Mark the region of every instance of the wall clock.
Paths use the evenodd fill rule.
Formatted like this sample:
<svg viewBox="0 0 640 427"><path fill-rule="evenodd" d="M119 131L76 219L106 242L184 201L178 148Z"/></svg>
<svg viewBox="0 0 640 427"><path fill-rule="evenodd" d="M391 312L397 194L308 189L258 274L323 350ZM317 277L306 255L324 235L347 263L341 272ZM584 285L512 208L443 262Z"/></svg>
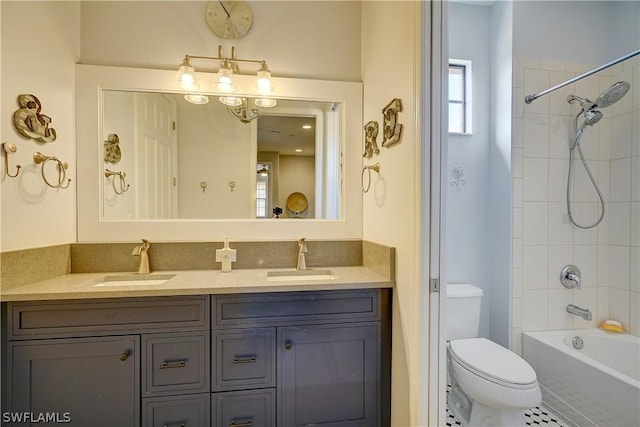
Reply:
<svg viewBox="0 0 640 427"><path fill-rule="evenodd" d="M236 1L225 1L219 0L209 2L205 14L206 21L213 33L222 38L227 39L236 39L245 35L251 27L252 21L252 12L247 2L242 0Z"/></svg>

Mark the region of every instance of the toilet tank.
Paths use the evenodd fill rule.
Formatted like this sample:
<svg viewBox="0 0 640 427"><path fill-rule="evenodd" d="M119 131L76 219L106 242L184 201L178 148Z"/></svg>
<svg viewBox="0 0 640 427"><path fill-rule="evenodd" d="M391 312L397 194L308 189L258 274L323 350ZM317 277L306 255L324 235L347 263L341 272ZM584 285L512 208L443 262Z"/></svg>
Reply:
<svg viewBox="0 0 640 427"><path fill-rule="evenodd" d="M480 315L481 301L483 293L482 289L469 284L447 284L447 340L470 338L478 337L480 322Z"/></svg>

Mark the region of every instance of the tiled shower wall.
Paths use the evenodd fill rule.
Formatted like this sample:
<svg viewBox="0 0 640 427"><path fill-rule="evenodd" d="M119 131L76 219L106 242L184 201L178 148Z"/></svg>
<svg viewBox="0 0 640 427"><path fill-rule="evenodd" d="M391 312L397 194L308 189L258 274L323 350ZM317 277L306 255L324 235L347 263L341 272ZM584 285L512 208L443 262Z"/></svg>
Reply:
<svg viewBox="0 0 640 427"><path fill-rule="evenodd" d="M635 58L574 83L540 98L530 104L524 104L524 96L539 92L594 68L592 65L518 58L514 62L514 88L512 158L513 171L513 245L512 342L514 350L521 354L521 331L570 329L595 327L604 319L617 319L636 336L640 334L638 315L640 296L638 266L640 262L639 240L640 182L639 174L640 134L638 128L640 104L640 61ZM582 138L582 149L591 170L603 193L606 212L603 222L593 229L583 230L570 224L567 216L566 195L569 159L569 146L575 136L574 119L581 107L567 103L567 95L573 94L594 100L613 83L624 79L632 84L632 88L624 98L612 106L601 110L605 117L593 126L586 129ZM592 224L599 217L599 201L579 158L574 152L573 205L574 219L581 224ZM562 266L574 263L582 272L582 290L565 289L559 279ZM572 303L593 311L593 320L588 322L566 312L566 305Z"/></svg>

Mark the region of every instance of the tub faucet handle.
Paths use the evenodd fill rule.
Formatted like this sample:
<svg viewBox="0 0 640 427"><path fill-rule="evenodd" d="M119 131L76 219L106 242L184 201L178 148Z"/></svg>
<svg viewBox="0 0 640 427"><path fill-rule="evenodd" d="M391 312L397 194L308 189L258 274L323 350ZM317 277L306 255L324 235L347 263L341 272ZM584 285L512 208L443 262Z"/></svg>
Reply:
<svg viewBox="0 0 640 427"><path fill-rule="evenodd" d="M565 287L569 289L576 288L581 289L581 279L580 270L574 265L566 265L561 271L560 278L561 282Z"/></svg>

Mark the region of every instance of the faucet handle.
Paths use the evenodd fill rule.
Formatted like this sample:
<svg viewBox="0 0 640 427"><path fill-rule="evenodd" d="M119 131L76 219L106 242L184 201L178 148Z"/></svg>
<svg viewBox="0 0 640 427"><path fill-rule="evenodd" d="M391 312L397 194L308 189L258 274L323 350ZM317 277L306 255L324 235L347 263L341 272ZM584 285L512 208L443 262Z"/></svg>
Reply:
<svg viewBox="0 0 640 427"><path fill-rule="evenodd" d="M574 265L567 265L561 270L560 279L561 283L568 289L576 288L581 289L581 281L580 270Z"/></svg>

